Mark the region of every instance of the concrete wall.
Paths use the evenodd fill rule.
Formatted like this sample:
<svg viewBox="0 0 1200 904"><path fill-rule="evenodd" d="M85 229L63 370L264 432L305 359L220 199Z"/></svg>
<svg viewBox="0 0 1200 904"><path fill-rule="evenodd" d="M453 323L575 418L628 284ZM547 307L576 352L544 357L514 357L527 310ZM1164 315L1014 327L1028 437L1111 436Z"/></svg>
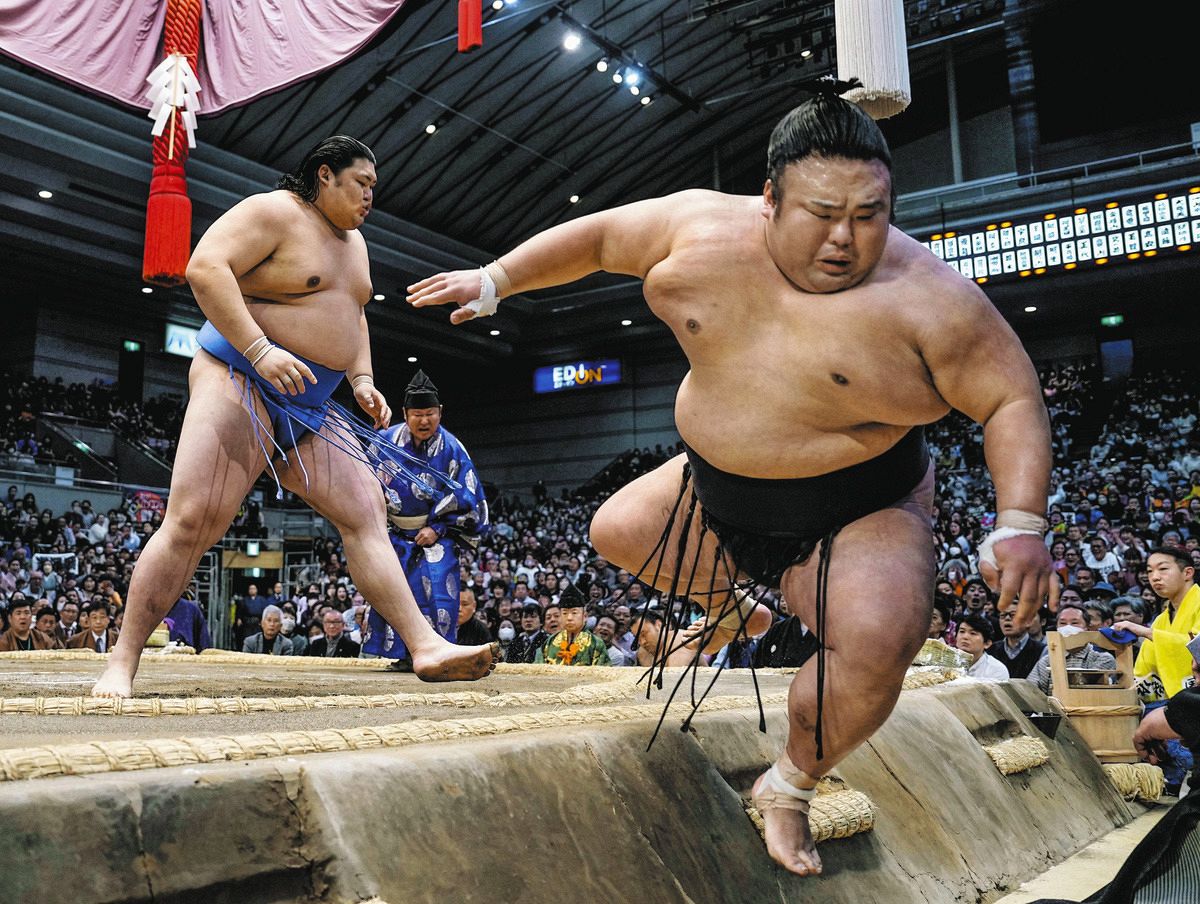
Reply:
<svg viewBox="0 0 1200 904"><path fill-rule="evenodd" d="M963 162L963 176L966 181L1015 172L1016 166L1011 111L1007 106L960 122L961 151ZM894 178L898 192L905 193L953 184L949 132L945 128L893 149Z"/></svg>
<svg viewBox="0 0 1200 904"><path fill-rule="evenodd" d="M189 359L162 353L166 317L140 317L135 319L113 312L44 307L38 311L35 347L32 370L35 375L53 379L60 376L67 382L89 383L97 379L110 383L117 380L119 356L124 339L140 341L145 352L144 394L147 399L164 393L186 394Z"/></svg>
<svg viewBox="0 0 1200 904"><path fill-rule="evenodd" d="M4 305L3 326L0 330L0 370L6 370L13 373L29 373L33 366L35 339L37 328L37 313L36 306L16 292L7 292L3 299Z"/></svg>
<svg viewBox="0 0 1200 904"><path fill-rule="evenodd" d="M1082 358L1095 359L1098 353L1098 338L1093 332L1080 334L1033 338L1023 340L1023 345L1032 360L1038 364L1064 361Z"/></svg>
<svg viewBox="0 0 1200 904"><path fill-rule="evenodd" d="M104 512L121 507L124 497L123 492L72 486L59 486L48 480L42 481L25 478L12 478L0 477L0 485L6 493L9 486L16 485L18 489L18 495L22 497L27 493L33 493L37 501L39 510L48 508L57 516L69 510L72 502L87 499L91 500L95 511Z"/></svg>
<svg viewBox="0 0 1200 904"><path fill-rule="evenodd" d="M1046 708L1046 698L1027 682L934 688L905 693L887 724L835 770L851 787L866 794L879 810L874 831L820 845L826 871L818 878L801 879L775 867L743 809L743 793L777 755L787 727L783 707L767 710L769 734L759 734L753 709L698 716L689 734L670 728L645 752L653 721L571 727L401 748L0 784L0 900L50 904L197 900L246 904L365 901L376 897L391 904L592 901L667 904L865 904L975 904L1032 878L1133 817L1075 731L1065 722L1048 746L1050 762L1025 774L1001 776L981 747L1017 731L1037 734L1020 712ZM182 721L159 719L148 729L186 734Z"/></svg>
<svg viewBox="0 0 1200 904"><path fill-rule="evenodd" d="M632 359L623 360L623 383L612 387L585 388L538 396L532 390L533 362L511 362L501 372L485 374L473 387L459 386L435 377L447 406L444 424L464 441L485 481L498 485L503 491L527 494L539 478L554 492L563 487L574 489L587 480L619 454L631 448L673 444L679 440L673 417L674 396L688 366L679 356L663 360L642 362Z"/></svg>

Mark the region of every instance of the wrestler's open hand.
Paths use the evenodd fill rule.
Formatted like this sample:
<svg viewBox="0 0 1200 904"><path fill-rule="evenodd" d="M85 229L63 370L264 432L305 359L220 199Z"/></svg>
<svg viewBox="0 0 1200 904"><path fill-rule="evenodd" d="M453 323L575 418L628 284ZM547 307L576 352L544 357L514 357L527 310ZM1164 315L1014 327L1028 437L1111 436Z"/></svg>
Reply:
<svg viewBox="0 0 1200 904"><path fill-rule="evenodd" d="M1133 744L1140 757L1155 765L1167 759L1164 742L1179 737L1167 721L1165 708L1159 708L1146 715L1139 725L1133 737Z"/></svg>
<svg viewBox="0 0 1200 904"><path fill-rule="evenodd" d="M996 542L993 549L998 567L994 569L984 561L980 563L981 574L989 586L1000 593L996 608L1001 612L1007 611L1017 599L1017 610L1014 620L1015 627L1023 628L1031 625L1044 601L1049 600L1051 610L1057 608L1058 585L1054 577L1050 555L1041 537L1032 534L1012 537Z"/></svg>
<svg viewBox="0 0 1200 904"><path fill-rule="evenodd" d="M282 394L293 396L306 392L304 382L306 379L314 385L318 382L316 377L304 362L284 349L274 345L259 361L255 368L256 372Z"/></svg>
<svg viewBox="0 0 1200 904"><path fill-rule="evenodd" d="M444 272L434 275L409 286L406 300L415 307L452 304L460 305L459 309L452 312L450 319L453 324L460 324L474 318L476 312L460 307L480 298L481 288L479 269Z"/></svg>
<svg viewBox="0 0 1200 904"><path fill-rule="evenodd" d="M392 412L383 395L373 384L364 381L354 388L354 396L361 409L374 420L374 429L383 429L389 427Z"/></svg>

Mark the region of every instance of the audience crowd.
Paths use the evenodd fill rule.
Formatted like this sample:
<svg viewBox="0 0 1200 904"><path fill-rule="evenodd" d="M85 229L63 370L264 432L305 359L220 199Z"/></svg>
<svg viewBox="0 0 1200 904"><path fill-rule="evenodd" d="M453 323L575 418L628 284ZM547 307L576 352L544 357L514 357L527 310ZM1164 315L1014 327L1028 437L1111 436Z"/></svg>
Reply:
<svg viewBox="0 0 1200 904"><path fill-rule="evenodd" d="M114 430L125 438L151 447L168 460L172 462L183 413L182 401L178 396L162 395L139 404L121 399L114 386L97 380L90 384L66 383L61 377L53 380L11 374L0 370L0 465L15 470L33 464L77 464L74 454L68 451L57 457L53 449L38 436L37 421L43 415L58 415Z"/></svg>
<svg viewBox="0 0 1200 904"><path fill-rule="evenodd" d="M959 648L977 677L1029 677L1050 692L1043 632L1060 628L1093 629L1127 621L1149 626L1163 607L1147 576L1147 557L1154 548L1177 547L1200 568L1200 395L1188 375L1161 370L1127 379L1108 412L1094 410L1115 395L1097 392L1099 377L1090 366L1070 363L1041 373L1052 429L1055 457L1045 539L1063 590L1057 614L1046 609L1030 631L1017 631L1011 615L996 612L996 597L979 576L977 549L995 522L995 494L985 466L981 428L954 413L926 430L938 473L933 529L938 569L929 637ZM492 529L478 550L460 555L463 596L460 636L499 640L508 662L563 661L549 643L557 633L581 611L580 628L609 654L585 657L594 664L644 665L659 633L682 631L701 612L687 600L668 600L591 551L586 531L592 513L614 490L682 451L660 447L629 450L577 491L552 495L539 483L532 501L503 497L492 501ZM55 513L12 486L0 503L0 650L79 645L105 650L119 632L123 600L140 549L161 522L161 513L139 513L135 504L100 513L84 498ZM368 602L354 587L337 537L315 539L309 562L279 583L251 587L233 603L235 649L279 655L357 656ZM7 454L40 457L34 425L39 414L57 412L114 424L125 433L169 450L181 416L178 402L163 398L139 407L121 401L109 387L26 379L0 380L0 443ZM804 626L785 615L762 640L730 644L713 661L726 666L798 664L816 649ZM1068 663L1083 668L1112 668L1112 656L1087 646ZM758 588L784 614L787 603Z"/></svg>

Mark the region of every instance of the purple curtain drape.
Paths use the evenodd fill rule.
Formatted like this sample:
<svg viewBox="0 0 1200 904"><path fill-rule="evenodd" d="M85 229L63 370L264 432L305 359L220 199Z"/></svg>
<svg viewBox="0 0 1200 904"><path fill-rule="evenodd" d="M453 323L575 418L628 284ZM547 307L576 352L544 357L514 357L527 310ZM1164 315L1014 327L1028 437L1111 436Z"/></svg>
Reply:
<svg viewBox="0 0 1200 904"><path fill-rule="evenodd" d="M202 115L211 114L286 87L345 60L370 41L400 8L404 0L204 0L200 65ZM0 51L80 87L140 108L148 108L145 78L160 60L166 0L87 0L78 3L61 0L0 0Z"/></svg>

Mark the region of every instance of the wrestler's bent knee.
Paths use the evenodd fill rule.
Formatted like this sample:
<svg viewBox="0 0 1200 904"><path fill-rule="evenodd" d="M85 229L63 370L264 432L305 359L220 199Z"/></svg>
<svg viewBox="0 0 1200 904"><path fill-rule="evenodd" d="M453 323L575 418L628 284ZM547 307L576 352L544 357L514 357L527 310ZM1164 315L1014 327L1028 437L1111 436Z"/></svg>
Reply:
<svg viewBox="0 0 1200 904"><path fill-rule="evenodd" d="M589 539L592 546L601 557L624 568L628 568L629 550L629 523L620 510L624 507L610 499L602 505L593 517L589 529Z"/></svg>

